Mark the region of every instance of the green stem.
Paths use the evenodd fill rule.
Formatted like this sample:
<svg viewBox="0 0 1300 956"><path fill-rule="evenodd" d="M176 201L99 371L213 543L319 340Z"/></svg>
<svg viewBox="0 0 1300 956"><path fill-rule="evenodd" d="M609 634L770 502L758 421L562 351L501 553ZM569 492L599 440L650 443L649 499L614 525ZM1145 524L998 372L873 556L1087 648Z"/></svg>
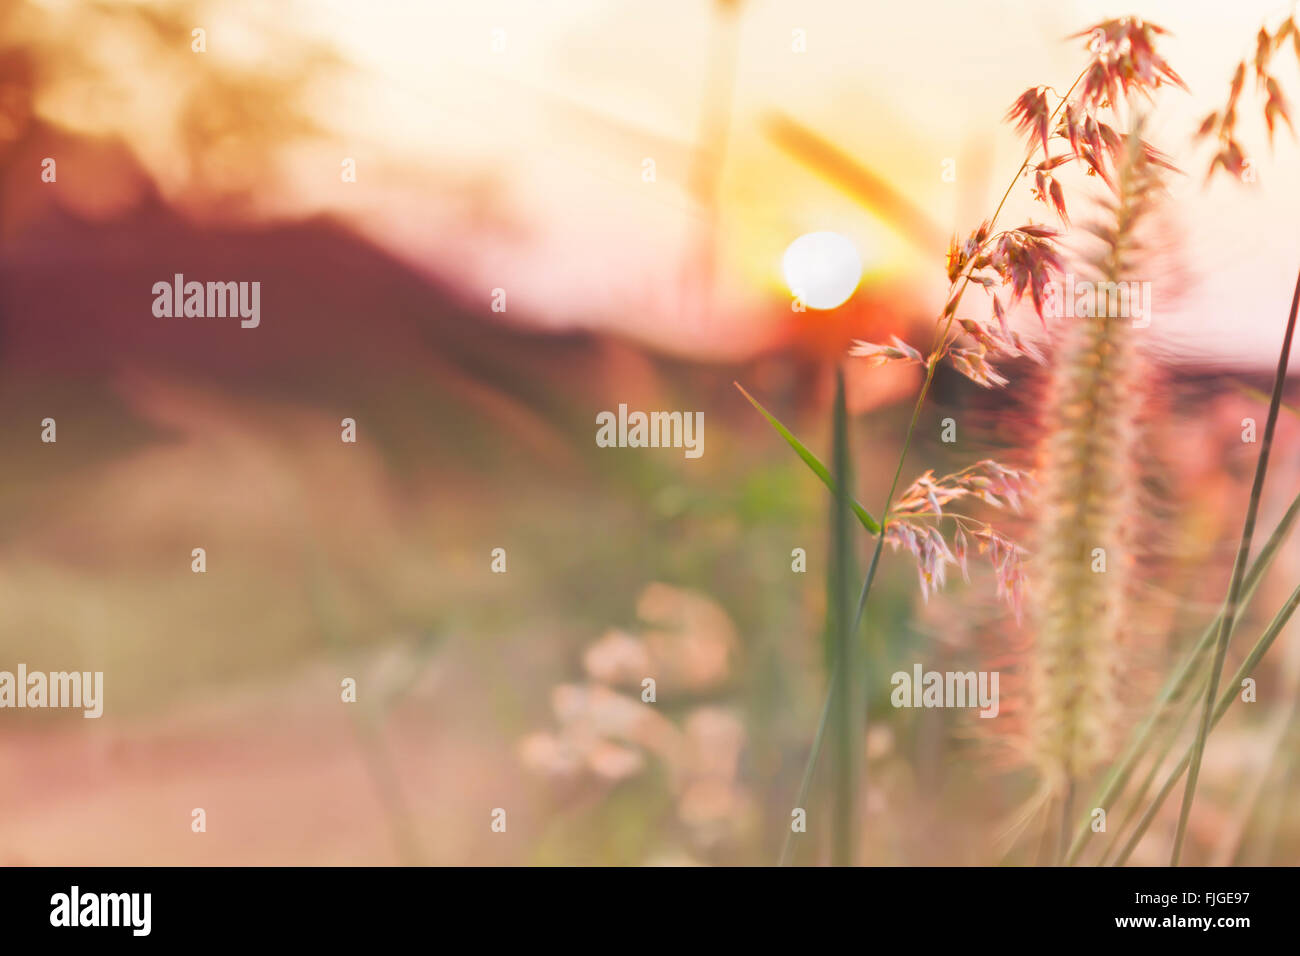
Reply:
<svg viewBox="0 0 1300 956"><path fill-rule="evenodd" d="M833 866L851 866L855 863L857 844L857 808L860 777L862 724L864 708L861 690L863 683L861 652L856 639L857 629L850 622L852 603L852 584L855 577L854 540L850 516L851 491L853 484L843 370L837 371L833 423L833 462L837 488L831 515L832 564L830 568L828 602L828 641L833 663L831 690L835 769L832 857Z"/></svg>
<svg viewBox="0 0 1300 956"><path fill-rule="evenodd" d="M1125 787L1137 762L1144 755L1158 723L1165 712L1166 706L1181 696L1192 674L1198 667L1204 654L1212 645L1225 610L1226 604L1206 627L1197 643L1187 654L1179 667L1167 680L1151 710L1135 731L1124 753L1109 772L1100 790L1091 803L1091 807L1110 807ZM1300 514L1300 494L1298 494L1274 530L1247 573L1241 603L1243 607L1249 605L1263 577ZM1074 863L1081 854L1090 831L1090 817L1086 816L1080 823L1066 860L1067 865Z"/></svg>
<svg viewBox="0 0 1300 956"><path fill-rule="evenodd" d="M1121 845L1120 838L1139 817L1138 812L1158 774L1176 743L1183 729L1195 711L1200 692L1199 686L1195 693L1182 702L1181 712L1176 720L1168 727L1164 743L1130 802L1134 808L1125 818L1123 823L1116 831L1115 837L1097 862L1098 867L1106 866L1111 855Z"/></svg>
<svg viewBox="0 0 1300 956"><path fill-rule="evenodd" d="M1231 684L1219 698L1216 706L1212 708L1211 727L1217 724L1227 711L1236 697L1242 680L1246 678L1268 650L1300 604L1300 586L1297 586L1256 643L1233 677ZM1196 742L1192 743L1179 763L1170 774L1153 802L1142 817L1137 829L1127 842L1120 856L1113 865L1123 866L1146 832L1158 811L1193 759L1196 751Z"/></svg>
<svg viewBox="0 0 1300 956"><path fill-rule="evenodd" d="M806 804L816 763L815 757L820 751L829 720L832 698L831 694L827 693L823 705L819 722L812 744L812 755L806 763L795 808L802 808L806 810ZM790 862L794 832L792 824L791 829L787 831L778 863L779 866L786 866ZM836 676L833 671L828 685L834 687Z"/></svg>
<svg viewBox="0 0 1300 956"><path fill-rule="evenodd" d="M1235 561L1224 613L1220 626L1211 675L1191 760L1171 856L1171 867L1179 864L1191 807L1194 799L1205 746L1210 727L1212 711L1237 610L1238 602L1250 549L1282 396L1285 384L1300 298L1300 275L1298 275L1283 343L1274 380L1267 421L1258 459L1247 512Z"/></svg>
<svg viewBox="0 0 1300 956"><path fill-rule="evenodd" d="M851 634L857 634L874 578L888 523L889 509L893 501L922 407L928 395L957 308L971 280L967 272L953 301L951 291L958 283L952 282L946 308L947 321L937 332L935 344L927 361L925 378L914 408L876 534L876 546L860 594ZM821 749L835 685L835 674L832 673L818 728L807 761L802 780L798 806L804 806ZM1016 183L1028 167L1034 153L1032 148L1009 182L988 224L991 231ZM1078 76L1049 118L1049 125L1057 117L1087 72L1086 67ZM786 834L779 865L786 865L790 857L793 832Z"/></svg>
<svg viewBox="0 0 1300 956"><path fill-rule="evenodd" d="M883 546L887 523L886 517L893 500L922 406L928 394L937 364L937 358L933 355L927 365L927 372L915 405L882 515L873 553L859 597L850 634L857 635L861 624L868 596L874 580ZM818 728L805 767L797 806L806 808L806 800L823 743L836 681L836 674L832 672ZM786 835L779 863L782 867L789 862L792 848L793 830Z"/></svg>

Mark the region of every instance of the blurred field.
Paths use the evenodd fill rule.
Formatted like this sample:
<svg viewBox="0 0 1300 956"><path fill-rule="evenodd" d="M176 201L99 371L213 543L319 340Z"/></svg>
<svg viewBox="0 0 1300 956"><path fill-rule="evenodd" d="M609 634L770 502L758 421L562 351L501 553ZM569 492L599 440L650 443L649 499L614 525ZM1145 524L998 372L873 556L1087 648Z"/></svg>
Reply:
<svg viewBox="0 0 1300 956"><path fill-rule="evenodd" d="M933 295L914 281L912 259L927 243L876 220L917 189L927 230L988 186L938 200L919 171L936 150L973 152L944 126L901 134L884 149L888 188L838 155L840 177L791 184L802 161L762 137L753 88L735 94L742 157L724 177L715 114L702 109L703 146L666 133L655 140L672 198L648 215L575 177L549 182L514 153L494 166L499 130L477 114L445 129L440 153L412 131L409 152L384 154L382 117L338 109L380 141L315 128L317 70L343 91L370 88L308 36L278 70L227 61L191 71L187 25L209 7L72 4L102 31L82 50L59 39L65 9L0 1L0 248L0 669L104 671L104 718L48 710L0 711L0 864L172 864L774 864L781 850L825 690L829 494L732 386L738 380L826 459L834 372L854 338L883 341L929 320ZM879 865L1035 863L1032 840L1007 848L1006 831L1037 786L1017 744L1028 633L997 601L984 568L925 603L910 557L886 551L866 619L867 691L861 861ZM1227 582L1257 447L1241 442L1242 418L1263 416L1267 372L1213 357L1164 356L1144 409L1142 628L1115 689L1130 728L1178 654L1216 612ZM1258 670L1259 704L1232 710L1207 749L1188 862L1294 864L1299 858L1300 643L1292 626ZM1024 362L1003 392L940 371L904 470L904 482L990 456L1029 469L1040 437L1043 373ZM851 301L830 314L797 313L764 270L773 239L828 219L880 241L881 254ZM920 372L845 362L858 497L873 512L885 498ZM981 721L968 711L891 708L889 674L913 666L1004 671L1003 721ZM575 151L609 183L610 149L638 151L647 131L595 105L569 103L538 115L530 140ZM262 280L263 324L153 317L149 288L179 272L199 280ZM704 412L706 455L689 461L679 449L599 449L594 416L619 405ZM1290 388L1260 521L1270 531L1298 486L1296 393ZM1289 541L1238 631L1258 634L1300 575L1300 543ZM345 145L388 178L363 202L318 199ZM154 50L151 97L188 78L159 120L110 81L136 81L113 51ZM1284 302L1256 310L1254 285L1233 320L1275 349ZM1132 862L1164 864L1177 810L1166 806ZM518 89L520 103L559 97L479 70L450 91ZM493 267L533 306L490 311ZM789 94L843 103L812 69ZM813 826L797 862L829 861L829 837ZM637 108L653 114L707 95L676 90ZM1032 513L1001 518L1009 535L1032 536ZM321 182L284 173L323 154ZM36 180L45 156L59 157L58 188ZM828 787L817 776L809 814L825 817ZM737 68L752 84L772 71L763 57ZM946 417L961 418L959 447L939 440ZM359 442L340 442L342 418L356 419ZM654 705L640 700L642 676L658 680ZM565 124L598 133L554 144ZM45 417L57 419L58 443L40 442ZM207 572L190 571L194 547L207 549ZM788 24L769 4L751 22ZM591 205L552 212L591 187ZM724 3L711 42L731 35ZM357 680L357 703L340 700L344 679ZM195 807L207 811L207 832L190 831ZM508 811L507 832L490 829L495 808ZM806 550L807 573L791 570L794 548Z"/></svg>

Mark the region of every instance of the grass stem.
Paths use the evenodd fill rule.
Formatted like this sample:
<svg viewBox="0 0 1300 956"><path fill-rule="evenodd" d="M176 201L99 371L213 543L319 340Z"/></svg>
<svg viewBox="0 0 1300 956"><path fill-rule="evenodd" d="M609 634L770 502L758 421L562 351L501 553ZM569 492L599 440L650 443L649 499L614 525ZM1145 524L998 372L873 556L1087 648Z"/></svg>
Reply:
<svg viewBox="0 0 1300 956"><path fill-rule="evenodd" d="M1250 549L1287 373L1300 299L1300 275L1298 275L1283 343L1279 356L1267 418L1245 520L1216 644L1213 664L1196 739L1191 755L1190 766L1171 855L1170 866L1179 865L1189 817L1196 790L1205 746L1211 724L1212 713L1231 632L1233 628Z"/></svg>

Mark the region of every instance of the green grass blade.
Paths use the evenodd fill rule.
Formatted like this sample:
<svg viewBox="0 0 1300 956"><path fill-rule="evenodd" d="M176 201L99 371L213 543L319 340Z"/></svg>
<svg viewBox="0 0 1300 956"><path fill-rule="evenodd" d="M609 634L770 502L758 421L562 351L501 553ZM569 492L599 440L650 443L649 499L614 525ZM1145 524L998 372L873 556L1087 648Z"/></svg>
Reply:
<svg viewBox="0 0 1300 956"><path fill-rule="evenodd" d="M828 691L824 701L819 722L805 767L795 807L807 810L807 801L810 791L813 776L829 719L833 694ZM787 831L778 863L779 866L787 866L791 861L794 832L792 825ZM837 677L833 672L828 682L828 688L833 688Z"/></svg>
<svg viewBox="0 0 1300 956"><path fill-rule="evenodd" d="M1171 856L1171 866L1178 865L1199 775L1204 750L1211 723L1211 714L1236 613L1267 469L1288 368L1300 300L1300 275L1298 275L1283 342L1279 356L1268 413L1247 511L1219 631L1209 684L1191 760Z"/></svg>
<svg viewBox="0 0 1300 956"><path fill-rule="evenodd" d="M898 462L882 514L888 516L921 411L928 394L937 366L937 360L933 355L927 364L926 375L914 406L910 422L903 443ZM806 807L806 800L813 773L818 761L830 710L833 687L828 687L826 701L823 708L822 719L807 760L798 806ZM855 636L858 632L872 587L883 548L884 534L882 529L875 534L876 543L859 596L851 630ZM779 424L735 382L734 384L773 424ZM792 836L788 834L782 852L781 861L783 865L789 858ZM861 520L865 513L856 512ZM796 444L796 450L803 447ZM865 694L863 711L865 714Z"/></svg>
<svg viewBox="0 0 1300 956"><path fill-rule="evenodd" d="M854 528L851 516L852 465L849 446L844 379L842 371L837 374L833 421L833 461L836 491L831 516L832 561L828 570L828 645L831 680L831 702L830 726L833 747L834 791L832 822L832 864L850 867L855 862L857 839L857 805L863 712L861 706L862 662L853 619L853 592L857 575L854 546Z"/></svg>
<svg viewBox="0 0 1300 956"><path fill-rule="evenodd" d="M1297 586L1256 643L1231 680L1213 709L1210 726L1216 725L1230 707L1233 700L1237 698L1241 683L1258 664L1290 619L1300 602L1300 586ZM1114 865L1119 866L1124 864L1140 841L1166 799L1193 760L1199 743L1203 745L1204 735L1199 734L1188 748L1180 762L1169 775L1161 789L1141 820Z"/></svg>
<svg viewBox="0 0 1300 956"><path fill-rule="evenodd" d="M836 483L830 472L822 462L805 446L775 417L737 382L732 382L738 390L787 442L804 462L833 494L837 491ZM864 527L873 534L879 534L880 528L878 523L855 499L850 499L850 507Z"/></svg>
<svg viewBox="0 0 1300 956"><path fill-rule="evenodd" d="M1117 828L1114 837L1097 862L1097 867L1106 866L1111 855L1122 845L1121 838L1131 825L1137 821L1142 805L1158 774L1176 743L1185 726L1195 712L1202 688L1198 687L1195 692L1180 702L1180 712L1175 720L1165 729L1164 742L1145 776L1130 801L1133 808L1126 816L1121 826ZM1201 684L1208 682L1208 672Z"/></svg>
<svg viewBox="0 0 1300 956"><path fill-rule="evenodd" d="M1109 808L1125 787L1137 763L1145 754L1156 726L1169 704L1181 696L1191 676L1214 641L1226 606L1221 606L1217 615L1206 627L1200 638L1165 684L1150 711L1135 731L1124 753L1112 767L1089 807ZM1297 495L1261 550L1247 573L1240 602L1243 608L1248 607L1260 582L1300 514L1300 495ZM1080 823L1066 860L1067 865L1074 863L1082 852L1091 829L1090 811Z"/></svg>
<svg viewBox="0 0 1300 956"><path fill-rule="evenodd" d="M796 806L806 808L813 775L818 761L828 723L836 675L832 674L815 736L808 756ZM852 632L856 635L859 630L867 601L876 573L883 546L883 536L877 536L876 543L860 593L853 623ZM784 866L790 862L793 843L793 830L786 834L779 865Z"/></svg>

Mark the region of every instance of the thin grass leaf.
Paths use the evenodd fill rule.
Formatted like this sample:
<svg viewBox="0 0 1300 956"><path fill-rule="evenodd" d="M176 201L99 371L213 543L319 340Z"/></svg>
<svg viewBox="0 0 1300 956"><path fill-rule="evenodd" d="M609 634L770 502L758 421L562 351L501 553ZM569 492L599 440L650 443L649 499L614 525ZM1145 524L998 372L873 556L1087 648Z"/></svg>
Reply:
<svg viewBox="0 0 1300 956"><path fill-rule="evenodd" d="M856 813L859 777L863 710L861 706L862 664L855 623L851 621L853 602L852 590L857 576L853 542L854 530L850 516L852 473L843 372L837 372L833 420L833 460L836 492L831 513L832 558L828 572L827 647L831 678L831 730L834 759L834 796L832 816L832 865L851 866L855 863L858 830Z"/></svg>
<svg viewBox="0 0 1300 956"><path fill-rule="evenodd" d="M933 359L927 363L927 372L915 405L882 514L889 513L921 411L933 380L936 363ZM834 676L832 676L818 729L808 756L797 806L805 807L814 771L819 758L830 711ZM876 542L859 596L853 621L852 632L857 635L874 581L885 541L883 529L876 537ZM780 860L780 865L785 865L790 861L792 845L792 833L787 833Z"/></svg>
<svg viewBox="0 0 1300 956"><path fill-rule="evenodd" d="M1171 866L1178 866L1211 722L1211 711L1217 691L1244 577L1286 378L1300 300L1300 274L1298 276L1275 376L1266 425L1259 454L1246 517L1235 561L1224 614L1220 626L1210 680L1194 747L1171 856Z"/></svg>
<svg viewBox="0 0 1300 956"><path fill-rule="evenodd" d="M1267 402L1270 397L1267 393L1244 382L1233 382L1234 386L1239 393L1255 401ZM1284 402L1280 406L1282 410L1295 417L1300 418L1300 408Z"/></svg>
<svg viewBox="0 0 1300 956"><path fill-rule="evenodd" d="M806 808L813 775L828 724L833 694L828 692L823 704L820 718L802 778L799 792L794 808ZM794 829L790 827L786 833L778 865L784 867L790 863L793 850ZM833 689L837 675L833 672L827 686Z"/></svg>
<svg viewBox="0 0 1300 956"><path fill-rule="evenodd" d="M1237 697L1239 684L1249 675L1272 645L1278 635L1284 628L1300 603L1300 586L1297 586L1256 643L1231 680L1225 692L1220 696L1211 716L1210 727L1216 726ZM1144 835L1167 797L1189 766L1197 751L1197 744L1203 745L1203 736L1198 733L1198 737L1188 748L1180 762L1169 775L1161 789L1141 820L1136 830L1125 845L1124 849L1114 865L1123 866Z"/></svg>
<svg viewBox="0 0 1300 956"><path fill-rule="evenodd" d="M797 806L806 807L812 779L824 740L824 735L828 724L835 678L832 673L824 703L818 728L812 744L803 775ZM884 534L877 536L876 543L859 596L852 629L853 633L857 633L862 621L867 599L872 587L883 548ZM793 831L787 833L779 862L781 866L787 865L791 859Z"/></svg>
<svg viewBox="0 0 1300 956"><path fill-rule="evenodd" d="M804 462L833 494L837 493L837 487L834 479L824 464L808 449L776 418L737 382L732 382L741 393L787 442ZM856 500L850 499L850 507L864 527L873 534L880 534L880 525Z"/></svg>
<svg viewBox="0 0 1300 956"><path fill-rule="evenodd" d="M1090 806L1108 808L1123 791L1137 763L1145 754L1156 726L1169 704L1180 697L1187 685L1189 678L1213 643L1225 610L1226 604L1208 625L1176 671L1169 677L1148 714L1135 730L1123 755L1111 768ZM1300 514L1300 494L1298 494L1272 533L1247 573L1241 603L1243 608L1248 607L1260 582ZM1091 830L1091 813L1081 821L1066 859L1067 866L1076 861Z"/></svg>
<svg viewBox="0 0 1300 956"><path fill-rule="evenodd" d="M1182 704L1178 719L1171 724L1167 730L1164 743L1130 802L1134 809L1126 816L1122 824L1116 830L1115 836L1097 862L1097 866L1108 866L1111 855L1122 845L1121 837L1139 817L1139 811L1160 769L1164 764L1188 721L1195 712L1195 706L1200 697L1200 690L1199 686L1195 695L1190 695ZM1201 685L1208 681L1208 675Z"/></svg>

